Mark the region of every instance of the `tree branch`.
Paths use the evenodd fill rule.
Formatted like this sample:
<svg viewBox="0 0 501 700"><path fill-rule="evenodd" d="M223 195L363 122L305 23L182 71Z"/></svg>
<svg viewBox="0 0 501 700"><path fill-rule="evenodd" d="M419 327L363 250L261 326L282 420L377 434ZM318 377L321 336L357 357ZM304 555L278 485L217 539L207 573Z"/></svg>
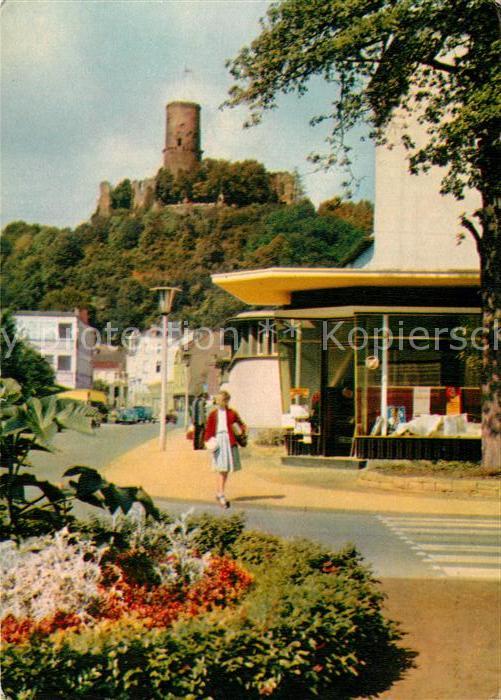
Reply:
<svg viewBox="0 0 501 700"><path fill-rule="evenodd" d="M449 64L443 63L435 59L432 59L423 61L424 65L452 74L456 73L457 69Z"/></svg>
<svg viewBox="0 0 501 700"><path fill-rule="evenodd" d="M469 231L475 240L478 248L480 250L482 244L482 240L481 236L476 228L472 222L463 214L461 217L461 225Z"/></svg>

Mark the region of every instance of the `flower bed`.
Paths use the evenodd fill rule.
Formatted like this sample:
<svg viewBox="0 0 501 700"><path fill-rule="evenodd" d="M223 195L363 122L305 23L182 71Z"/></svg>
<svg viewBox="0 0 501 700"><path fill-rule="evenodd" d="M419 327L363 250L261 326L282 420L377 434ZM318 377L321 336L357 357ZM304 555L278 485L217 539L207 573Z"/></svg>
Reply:
<svg viewBox="0 0 501 700"><path fill-rule="evenodd" d="M12 542L2 543L4 593L1 636L5 643L21 643L36 634L40 638L58 630L77 630L103 620L116 620L131 615L138 617L146 628L169 626L181 616L194 616L217 607L225 607L238 601L252 583L252 576L233 560L219 556L198 554L193 542L197 531L188 532L185 520L167 529L152 525L137 532L125 553L109 547L101 548L90 542L78 542L66 528L52 536L33 538L18 550Z"/></svg>
<svg viewBox="0 0 501 700"><path fill-rule="evenodd" d="M83 555L92 567L98 562L101 574L88 604L72 611L70 604L35 620L35 625L26 630L27 615L17 617L18 628L8 622L3 664L4 692L23 699L108 697L116 699L207 698L312 697L337 698L368 697L386 690L411 663L411 654L397 644L401 636L393 622L385 620L381 612L382 597L372 577L352 548L335 553L308 541L287 541L261 533L245 531L239 517L217 518L201 516L170 525L127 527L115 532L104 548L96 544L103 532L95 529ZM78 547L66 532L67 547ZM61 618L56 615L78 615L78 620Z"/></svg>

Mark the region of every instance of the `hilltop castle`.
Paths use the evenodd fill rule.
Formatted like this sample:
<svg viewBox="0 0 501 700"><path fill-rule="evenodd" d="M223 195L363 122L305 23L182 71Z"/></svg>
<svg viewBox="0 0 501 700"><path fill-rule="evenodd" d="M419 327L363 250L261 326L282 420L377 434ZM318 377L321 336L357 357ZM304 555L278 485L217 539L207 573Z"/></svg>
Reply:
<svg viewBox="0 0 501 700"><path fill-rule="evenodd" d="M165 147L163 151L164 157L163 161L164 167L169 169L175 177L181 171L192 172L201 162L202 151L200 146L201 140L200 117L200 105L190 102L172 102L166 105L166 136Z"/></svg>
<svg viewBox="0 0 501 700"><path fill-rule="evenodd" d="M175 178L181 172L191 173L198 168L202 160L201 137L201 107L197 103L181 101L174 101L166 104L166 119L165 146L163 150L163 167L169 170ZM155 177L131 181L133 196L132 209L148 208L160 208L164 206L155 197ZM280 202L290 204L296 200L297 194L296 178L292 173L284 172L271 173L272 185ZM102 216L109 216L111 212L111 196L113 188L109 182L105 181L100 183L100 191L97 208L97 213ZM216 207L216 203L206 204L198 204L192 201L191 205ZM186 204L168 205L174 207L186 207Z"/></svg>

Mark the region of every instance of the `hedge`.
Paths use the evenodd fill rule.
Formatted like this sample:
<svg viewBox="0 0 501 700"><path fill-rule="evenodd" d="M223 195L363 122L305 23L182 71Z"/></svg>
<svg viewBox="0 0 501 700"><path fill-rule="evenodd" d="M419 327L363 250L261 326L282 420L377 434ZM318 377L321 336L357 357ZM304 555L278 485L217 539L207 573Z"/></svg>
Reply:
<svg viewBox="0 0 501 700"><path fill-rule="evenodd" d="M179 698L226 700L237 698L321 698L341 700L374 696L389 688L413 663L414 653L400 645L401 635L396 624L384 618L382 611L383 595L355 549L349 547L336 553L307 540L288 541L258 532L242 531L238 520L205 516L196 519L202 542L227 556L232 555L254 575L254 586L237 606L180 619L166 629L146 629L140 620L132 616L96 624L79 632L58 632L47 638L32 637L29 643L4 647L3 687L6 694L19 700L56 698L173 700Z"/></svg>

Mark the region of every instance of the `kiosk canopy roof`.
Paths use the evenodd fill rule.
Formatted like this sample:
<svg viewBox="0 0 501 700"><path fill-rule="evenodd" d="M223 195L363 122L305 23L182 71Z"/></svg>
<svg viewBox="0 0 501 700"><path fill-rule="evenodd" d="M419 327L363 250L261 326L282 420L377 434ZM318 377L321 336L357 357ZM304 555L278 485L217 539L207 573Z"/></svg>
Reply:
<svg viewBox="0 0 501 700"><path fill-rule="evenodd" d="M214 283L235 297L249 304L258 305L290 305L292 292L349 287L377 286L384 287L473 287L479 285L479 272L471 270L459 271L378 271L366 269L340 268L297 268L273 267L273 268L217 274L211 277Z"/></svg>

